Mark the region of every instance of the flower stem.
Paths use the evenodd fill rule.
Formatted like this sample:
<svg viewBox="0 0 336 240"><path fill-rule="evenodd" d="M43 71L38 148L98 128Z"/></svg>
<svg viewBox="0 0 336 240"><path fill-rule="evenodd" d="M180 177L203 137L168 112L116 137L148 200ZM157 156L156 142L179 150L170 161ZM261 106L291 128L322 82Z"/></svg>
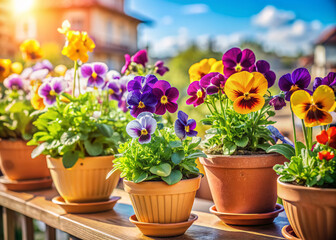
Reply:
<svg viewBox="0 0 336 240"><path fill-rule="evenodd" d="M78 63L77 61L74 61L74 72L73 87L72 95L73 97L75 96L76 82L77 75Z"/></svg>
<svg viewBox="0 0 336 240"><path fill-rule="evenodd" d="M292 120L293 129L294 139L295 155L298 156L298 152L297 141L296 129L295 124L295 118L294 114L292 110L292 106L290 105Z"/></svg>
<svg viewBox="0 0 336 240"><path fill-rule="evenodd" d="M309 140L307 134L307 130L305 126L304 120L302 118L301 122L302 120L302 127L305 140L306 144L306 148L308 152L309 152L309 151L311 147L309 145Z"/></svg>

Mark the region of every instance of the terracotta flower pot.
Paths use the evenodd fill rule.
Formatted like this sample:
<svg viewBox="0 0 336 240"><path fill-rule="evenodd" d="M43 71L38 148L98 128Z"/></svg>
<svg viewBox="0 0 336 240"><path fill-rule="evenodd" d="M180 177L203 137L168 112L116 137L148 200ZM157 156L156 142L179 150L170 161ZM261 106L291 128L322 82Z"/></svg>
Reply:
<svg viewBox="0 0 336 240"><path fill-rule="evenodd" d="M87 157L83 159L78 159L77 163L70 169L65 169L62 163L62 158L55 159L48 156L47 159L47 163L54 183L57 190L66 202L71 203L92 202L108 200L114 189L117 186L120 174L119 170L115 172L107 179L106 178L107 174L112 168L114 156Z"/></svg>
<svg viewBox="0 0 336 240"><path fill-rule="evenodd" d="M49 171L47 167L46 160L45 156L41 155L39 157L32 159L31 157L31 153L35 147L33 146L27 146L25 141L21 140L12 141L6 140L0 140L0 166L3 173L8 179L13 180L28 180L49 177L50 175Z"/></svg>
<svg viewBox="0 0 336 240"><path fill-rule="evenodd" d="M210 188L215 205L219 212L230 213L264 213L274 211L275 209L277 197L277 176L272 168L276 164L280 164L285 162L286 158L278 154L265 154L261 155L237 155L233 156L215 155L210 155L206 158L201 158L200 161L205 167L205 171L209 182Z"/></svg>
<svg viewBox="0 0 336 240"><path fill-rule="evenodd" d="M291 226L298 237L303 240L315 240L319 239L328 240L332 240L336 239L336 189L329 189L309 187L300 186L281 182L278 178L278 195L283 201L284 208Z"/></svg>
<svg viewBox="0 0 336 240"><path fill-rule="evenodd" d="M201 176L191 179L183 180L173 185L169 185L162 181L153 181L138 183L131 182L124 179L124 190L129 193L136 216L139 222L156 223L175 223L187 221L189 219L190 215L196 192L200 185Z"/></svg>

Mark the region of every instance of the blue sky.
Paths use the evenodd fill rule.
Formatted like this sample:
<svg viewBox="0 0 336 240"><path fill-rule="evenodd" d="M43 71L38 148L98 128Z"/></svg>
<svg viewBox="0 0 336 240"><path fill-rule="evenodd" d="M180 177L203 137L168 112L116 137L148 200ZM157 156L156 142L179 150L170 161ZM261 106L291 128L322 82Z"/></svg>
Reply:
<svg viewBox="0 0 336 240"><path fill-rule="evenodd" d="M210 37L215 43L216 50L223 51L245 39L253 39L262 43L266 49L274 50L281 54L294 54L298 51L309 52L311 44L324 29L336 23L336 0L284 0L272 1L256 0L216 1L212 0L206 1L165 0L126 0L126 12L139 14L154 21L153 26L140 26L139 46L143 47L148 43L151 47L151 55L160 57L173 55L187 47L192 40L202 47Z"/></svg>

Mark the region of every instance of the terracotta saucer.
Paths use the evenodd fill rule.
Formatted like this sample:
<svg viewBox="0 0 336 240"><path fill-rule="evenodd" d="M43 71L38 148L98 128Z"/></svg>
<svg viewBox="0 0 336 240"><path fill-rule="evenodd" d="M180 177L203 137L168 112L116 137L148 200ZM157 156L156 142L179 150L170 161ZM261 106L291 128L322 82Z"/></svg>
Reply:
<svg viewBox="0 0 336 240"><path fill-rule="evenodd" d="M282 234L286 239L291 240L300 240L296 235L294 231L290 225L287 225L283 227L281 233L282 231Z"/></svg>
<svg viewBox="0 0 336 240"><path fill-rule="evenodd" d="M188 220L184 222L174 223L165 224L155 223L151 223L139 222L134 214L129 219L132 223L136 225L144 235L154 237L171 237L176 236L183 235L186 231L193 223L195 221L199 218L196 214L191 214Z"/></svg>
<svg viewBox="0 0 336 240"><path fill-rule="evenodd" d="M57 196L52 199L52 202L60 206L68 213L93 213L111 210L119 199L122 197L112 196L109 200L105 201L96 202L84 203L66 203L62 197L61 196Z"/></svg>
<svg viewBox="0 0 336 240"><path fill-rule="evenodd" d="M0 183L4 185L5 186L7 190L14 191L30 191L43 189L50 188L52 184L52 180L49 176L49 178L45 178L28 180L12 180L8 179L4 176L1 176L0 179Z"/></svg>
<svg viewBox="0 0 336 240"><path fill-rule="evenodd" d="M269 224L273 222L280 212L284 211L283 205L277 204L276 203L276 207L274 211L266 213L249 214L245 214L227 213L218 212L214 204L210 209L210 212L214 214L221 219L224 223L234 225L260 225Z"/></svg>

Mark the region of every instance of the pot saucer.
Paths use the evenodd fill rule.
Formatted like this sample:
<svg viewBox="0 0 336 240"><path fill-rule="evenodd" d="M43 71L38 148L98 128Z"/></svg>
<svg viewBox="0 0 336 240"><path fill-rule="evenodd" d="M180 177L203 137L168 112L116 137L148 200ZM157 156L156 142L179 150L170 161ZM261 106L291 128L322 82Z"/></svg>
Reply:
<svg viewBox="0 0 336 240"><path fill-rule="evenodd" d="M144 235L154 237L171 237L176 236L183 235L186 231L193 223L195 221L199 218L196 214L191 214L188 220L184 222L174 223L163 224L157 223L153 223L139 222L134 214L128 219L134 224L135 224Z"/></svg>
<svg viewBox="0 0 336 240"><path fill-rule="evenodd" d="M266 213L246 214L230 213L226 213L218 212L214 204L210 209L210 212L214 214L221 219L224 223L234 225L260 225L269 224L273 222L280 212L284 211L284 209L282 205L278 204L276 204L275 210L271 212Z"/></svg>
<svg viewBox="0 0 336 240"><path fill-rule="evenodd" d="M290 240L300 240L296 235L294 231L290 225L287 225L283 227L281 231L283 236L287 239Z"/></svg>
<svg viewBox="0 0 336 240"><path fill-rule="evenodd" d="M1 176L0 179L0 183L4 185L5 186L7 190L14 191L29 191L45 189L50 188L52 184L52 180L50 177L46 178L37 179L23 180L11 180L5 177L6 176Z"/></svg>
<svg viewBox="0 0 336 240"><path fill-rule="evenodd" d="M116 203L117 201L121 199L121 197L113 196L108 200L106 201L93 202L85 203L66 203L64 199L60 196L57 196L52 199L52 202L60 206L68 213L93 213L107 211L112 209Z"/></svg>

